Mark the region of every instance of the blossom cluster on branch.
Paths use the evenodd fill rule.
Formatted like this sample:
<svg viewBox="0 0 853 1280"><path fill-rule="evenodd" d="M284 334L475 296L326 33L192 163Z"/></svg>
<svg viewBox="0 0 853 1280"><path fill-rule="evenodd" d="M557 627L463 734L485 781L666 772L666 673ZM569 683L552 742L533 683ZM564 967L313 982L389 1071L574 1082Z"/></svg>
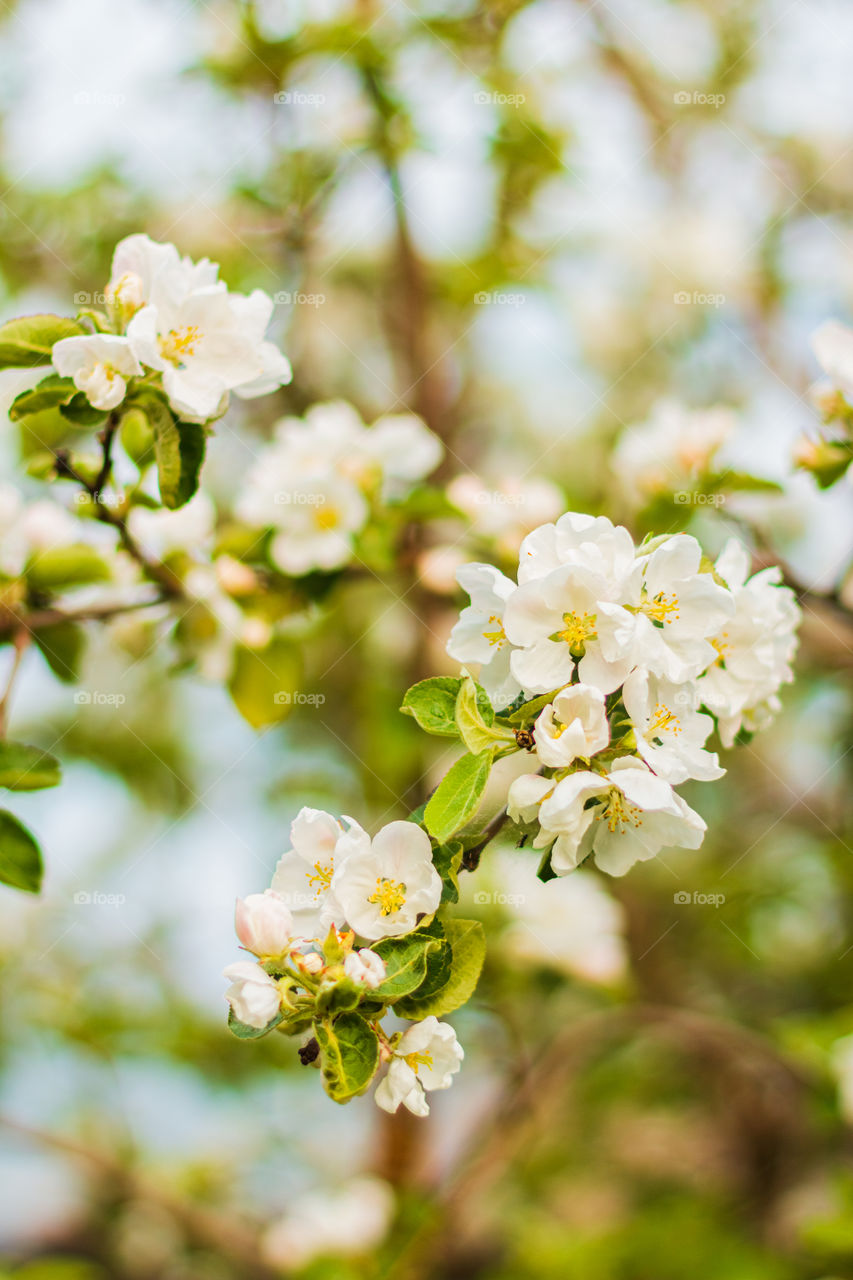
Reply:
<svg viewBox="0 0 853 1280"><path fill-rule="evenodd" d="M778 689L790 679L800 610L776 568L751 575L747 549L732 539L713 563L689 534L651 538L638 547L627 530L603 518L571 512L531 532L521 544L517 582L485 562L464 566L457 576L471 598L452 631L447 652L466 666L459 677L429 677L407 691L401 708L431 734L460 740L465 749L421 810L370 837L356 821L304 808L292 825L291 842L266 893L237 904L237 936L259 959L229 968L232 1027L241 1035L307 1033L329 1095L342 1102L364 1091L388 1063L375 1093L380 1106L426 1114L425 1091L448 1086L462 1056L452 1031L436 1020L470 998L483 962L482 927L453 916L460 870L475 871L484 849L502 829L542 850L541 879L567 874L591 857L601 870L617 876L666 847L699 848L707 827L674 788L689 779L713 781L725 772L707 742L715 732L724 748L767 723L779 706ZM476 820L494 764L507 756L531 763L506 785L504 810L483 827ZM380 1023L389 1011L415 1021L409 1031L387 1034Z"/></svg>

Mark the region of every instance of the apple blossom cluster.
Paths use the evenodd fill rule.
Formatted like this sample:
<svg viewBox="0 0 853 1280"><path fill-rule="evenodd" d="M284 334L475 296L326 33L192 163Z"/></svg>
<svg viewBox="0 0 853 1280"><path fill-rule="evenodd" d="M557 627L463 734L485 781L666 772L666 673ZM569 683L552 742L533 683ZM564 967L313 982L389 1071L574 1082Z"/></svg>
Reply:
<svg viewBox="0 0 853 1280"><path fill-rule="evenodd" d="M429 1113L427 1093L449 1087L464 1055L452 1027L438 1018L463 1003L475 985L486 947L480 924L443 918L441 903L459 895L449 858L442 878L428 833L413 821L392 821L372 838L355 820L304 807L291 825L291 849L282 856L268 890L237 901L236 931L241 944L257 958L238 962L226 968L231 1030L247 1039L273 1031L309 1037L300 1050L301 1061L319 1066L327 1093L339 1103L365 1091L376 1078L375 1103L391 1113L403 1106L420 1117ZM389 1010L413 1021L408 1030L386 1032L380 1023Z"/></svg>
<svg viewBox="0 0 853 1280"><path fill-rule="evenodd" d="M205 259L197 263L179 254L174 244L153 242L146 234L134 234L121 241L115 249L110 280L105 289L106 312L84 312L97 331L61 338L52 348L51 363L60 377L69 378L95 409L111 412L123 402L133 379L161 385L172 411L184 420L200 424L221 416L227 410L230 392L245 399L265 395L292 378L288 360L264 337L273 311L273 300L260 289L246 295L231 292L218 278L219 266Z"/></svg>
<svg viewBox="0 0 853 1280"><path fill-rule="evenodd" d="M479 672L478 679L490 703L491 719L471 728L471 707L455 721L473 759L512 753L511 730L536 764L509 786L507 806L511 820L534 828L533 845L543 850L549 874L567 874L591 855L600 869L617 876L668 846L698 848L706 825L674 789L688 779L713 780L724 773L707 741L715 729L723 746L730 747L741 732L762 728L779 708L778 689L790 679L800 609L774 567L750 576L749 554L736 540L729 541L714 565L705 559L697 539L685 534L655 538L637 547L628 531L604 518L568 513L528 535L521 547L517 583L486 564L465 565L457 576L472 600L454 627L448 645L449 655Z"/></svg>
<svg viewBox="0 0 853 1280"><path fill-rule="evenodd" d="M440 440L413 414L389 414L366 427L354 408L345 402L334 402L313 406L302 418L286 418L277 425L274 441L261 452L236 502L236 516L251 528L270 531L269 559L280 571L293 576L341 568L358 556L360 538L374 513L407 497L414 485L437 467L444 453Z"/></svg>
<svg viewBox="0 0 853 1280"><path fill-rule="evenodd" d="M540 880L568 874L590 857L600 870L617 876L668 847L699 848L707 825L675 789L689 779L712 781L724 773L708 741L714 732L723 746L766 724L779 707L779 688L791 679L800 609L774 567L751 575L747 549L731 539L713 564L689 534L663 535L636 546L629 532L608 519L569 512L529 533L520 546L517 582L487 563L465 565L457 576L471 600L451 632L447 651L465 666L460 675L425 678L407 691L400 709L430 733L465 747L420 810L370 836L354 819L305 808L299 813L269 889L237 903L239 941L256 957L227 968L231 1030L245 1039L278 1031L304 1037L300 1059L319 1065L327 1093L340 1103L364 1092L375 1080L378 1106L428 1114L427 1092L448 1087L463 1057L452 1027L438 1020L467 1002L476 987L486 948L481 923L456 917L460 871L476 871L484 848L508 825L515 842L541 850ZM609 938L591 969L569 952L564 967L607 982L619 977L619 919L612 903L585 882L581 908L596 915ZM510 757L517 763L503 809L483 826L478 816L494 762ZM389 1034L381 1024L388 1011L413 1025ZM527 913L550 919L544 902L531 897Z"/></svg>

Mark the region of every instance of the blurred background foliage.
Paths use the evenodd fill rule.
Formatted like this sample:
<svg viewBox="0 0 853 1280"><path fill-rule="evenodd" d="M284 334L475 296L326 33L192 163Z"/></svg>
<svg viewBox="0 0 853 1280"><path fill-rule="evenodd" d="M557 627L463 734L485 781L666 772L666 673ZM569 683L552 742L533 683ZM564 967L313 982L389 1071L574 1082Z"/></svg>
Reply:
<svg viewBox="0 0 853 1280"><path fill-rule="evenodd" d="M132 661L109 632L91 634L81 686L122 693L121 705L82 704L29 652L13 711L14 734L60 754L67 780L56 793L15 799L48 852L48 886L39 901L2 891L3 1274L26 1280L226 1280L295 1271L313 1278L485 1276L492 1280L810 1279L853 1275L853 987L848 567L853 549L853 507L846 479L824 494L791 467L793 441L812 424L810 332L821 320L853 311L853 86L849 74L853 11L840 0L489 0L210 0L19 0L4 7L0 87L0 302L4 317L45 308L72 313L75 295L103 287L114 242L135 229L220 261L229 284L277 294L276 330L295 367L293 386L225 419L211 448L206 483L224 494L280 414L343 396L366 417L411 407L445 440L444 479L473 470L488 486L527 476L557 483L568 506L627 519L636 535L690 527L714 551L732 530L750 530L757 558L782 558L807 611L797 681L774 728L730 758L726 780L688 794L710 824L704 848L638 865L624 882L587 873L540 887L528 855L491 848L464 904L489 922L490 954L478 1001L455 1020L468 1057L462 1075L426 1123L382 1116L367 1101L337 1111L283 1042L243 1045L226 1033L220 970L232 957L232 898L264 886L303 802L381 822L413 808L447 761L396 708L411 680L449 667L442 648L459 603L412 561L334 588L306 652L305 687L326 701L298 707L285 726L254 735L221 690L169 670L169 654L152 642ZM618 440L664 397L735 412L717 504L660 493L638 505ZM1 445L5 474L21 474L11 425ZM780 484L737 493L743 474Z"/></svg>

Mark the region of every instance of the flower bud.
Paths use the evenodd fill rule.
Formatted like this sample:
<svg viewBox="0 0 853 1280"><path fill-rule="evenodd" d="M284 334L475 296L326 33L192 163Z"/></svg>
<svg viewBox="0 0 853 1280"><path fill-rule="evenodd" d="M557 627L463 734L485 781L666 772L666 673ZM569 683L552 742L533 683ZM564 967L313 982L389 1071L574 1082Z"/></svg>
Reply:
<svg viewBox="0 0 853 1280"><path fill-rule="evenodd" d="M115 281L111 281L106 290L106 296L108 303L116 309L124 319L128 319L138 311L144 304L144 286L141 277L133 272L126 272Z"/></svg>
<svg viewBox="0 0 853 1280"><path fill-rule="evenodd" d="M278 1013L281 1005L281 993L277 984L259 964L243 961L228 966L224 971L224 976L232 982L226 992L226 998L231 1006L235 1017L245 1025L258 1029L266 1027Z"/></svg>
<svg viewBox="0 0 853 1280"><path fill-rule="evenodd" d="M243 945L255 955L263 957L276 957L282 955L289 947L293 933L293 921L291 913L283 898L272 890L268 890L261 894L253 894L244 899L237 899L235 911L235 926L238 937Z"/></svg>
<svg viewBox="0 0 853 1280"><path fill-rule="evenodd" d="M316 974L322 971L325 966L323 957L317 952L311 952L296 957L297 963L300 969L306 973L311 974Z"/></svg>
<svg viewBox="0 0 853 1280"><path fill-rule="evenodd" d="M370 989L375 989L384 981L386 974L386 966L384 960L374 952L366 947L360 950L349 952L344 961L344 972L353 981L361 984Z"/></svg>

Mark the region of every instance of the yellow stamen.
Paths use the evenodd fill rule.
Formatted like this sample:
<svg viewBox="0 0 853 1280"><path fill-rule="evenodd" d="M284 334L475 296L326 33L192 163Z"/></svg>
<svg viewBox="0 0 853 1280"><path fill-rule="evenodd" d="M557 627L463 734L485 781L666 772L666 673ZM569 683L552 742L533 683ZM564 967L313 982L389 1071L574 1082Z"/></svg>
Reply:
<svg viewBox="0 0 853 1280"><path fill-rule="evenodd" d="M652 599L644 599L639 610L656 622L665 623L674 621L680 616L678 596L674 593L670 595L662 591L656 594Z"/></svg>
<svg viewBox="0 0 853 1280"><path fill-rule="evenodd" d="M381 916L388 916L399 910L406 904L406 885L402 882L397 882L388 878L378 877L376 891L367 900L370 904L379 905Z"/></svg>
<svg viewBox="0 0 853 1280"><path fill-rule="evenodd" d="M308 882L310 887L318 886L320 892L327 891L330 887L334 868L332 863L323 866L319 861L314 864L314 875L308 875Z"/></svg>
<svg viewBox="0 0 853 1280"><path fill-rule="evenodd" d="M631 826L636 827L642 824L641 809L629 803L620 791L613 789L610 793L608 801L604 809L596 815L596 820L605 820L611 833L624 834L627 827Z"/></svg>
<svg viewBox="0 0 853 1280"><path fill-rule="evenodd" d="M433 1059L431 1054L426 1051L419 1051L404 1056L404 1060L417 1075L418 1073L418 1067L422 1065L431 1069L433 1066Z"/></svg>
<svg viewBox="0 0 853 1280"><path fill-rule="evenodd" d="M553 639L564 641L574 650L583 648L587 640L596 638L597 615L589 613L580 614L573 612L568 612L563 614L564 629L556 633Z"/></svg>
<svg viewBox="0 0 853 1280"><path fill-rule="evenodd" d="M507 643L507 639L504 628L499 617L495 615L491 615L488 620L490 624L495 624L495 629L490 631L484 630L483 635L489 642L493 646L500 648Z"/></svg>
<svg viewBox="0 0 853 1280"><path fill-rule="evenodd" d="M718 654L715 664L722 664L725 660L732 647L728 639L728 632L723 632L720 638L713 638L710 642Z"/></svg>
<svg viewBox="0 0 853 1280"><path fill-rule="evenodd" d="M655 707L653 718L649 726L648 733L652 734L660 730L667 730L676 735L681 733L681 726L679 717L664 704L660 703Z"/></svg>
<svg viewBox="0 0 853 1280"><path fill-rule="evenodd" d="M197 344L202 337L201 330L196 326L186 326L181 329L173 329L159 338L159 345L161 353L165 359L176 365L180 365L185 359L194 355Z"/></svg>

